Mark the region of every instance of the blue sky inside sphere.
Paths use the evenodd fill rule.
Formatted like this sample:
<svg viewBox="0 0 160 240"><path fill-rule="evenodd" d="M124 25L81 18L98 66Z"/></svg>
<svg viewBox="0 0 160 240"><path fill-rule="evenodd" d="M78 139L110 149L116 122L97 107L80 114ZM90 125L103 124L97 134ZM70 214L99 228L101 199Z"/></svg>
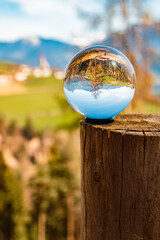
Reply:
<svg viewBox="0 0 160 240"><path fill-rule="evenodd" d="M101 40L105 37L105 26L103 25L95 31L88 26L87 21L79 17L78 13L78 9L82 9L91 13L103 13L106 2L105 0L98 1L98 0L52 0L0 0L0 26L1 32L0 37L0 41L14 41L18 39L25 38L30 38L39 37L46 38L55 39L74 44L81 45L79 44L87 45L93 42ZM145 0L143 4L144 7L155 19L160 20L160 16L159 12L160 6L160 1L158 0L150 1L152 0ZM114 19L112 29L113 27L113 31L119 31L123 30L124 23L119 14L120 9L117 9L117 13ZM135 13L130 8L130 20L132 24L136 23Z"/></svg>
<svg viewBox="0 0 160 240"><path fill-rule="evenodd" d="M69 85L65 82L64 83L64 91L67 99L70 104L75 110L83 115L88 118L93 119L110 119L125 109L131 101L134 95L135 89L130 87L124 86L118 86L106 85L102 84L98 89L93 89L90 81L84 80L72 79Z"/></svg>

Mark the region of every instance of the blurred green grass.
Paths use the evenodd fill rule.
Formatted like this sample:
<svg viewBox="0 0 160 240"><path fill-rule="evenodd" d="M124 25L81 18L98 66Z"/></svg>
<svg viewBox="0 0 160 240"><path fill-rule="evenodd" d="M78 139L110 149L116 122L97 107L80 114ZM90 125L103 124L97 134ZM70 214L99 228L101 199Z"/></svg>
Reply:
<svg viewBox="0 0 160 240"><path fill-rule="evenodd" d="M84 117L72 110L66 100L63 90L63 81L57 79L53 77L43 78L37 78L30 76L26 82L22 84L25 90L21 93L14 95L0 96L0 114L5 117L7 122L16 121L20 126L24 126L26 122L26 119L31 119L34 126L37 130L49 129L57 129L64 128L68 129L76 127L79 123L79 119ZM155 104L143 103L144 113L152 113L150 114L160 113L160 106Z"/></svg>
<svg viewBox="0 0 160 240"><path fill-rule="evenodd" d="M23 85L25 89L25 93L20 94L16 95L0 96L0 112L5 118L9 122L15 120L20 126L24 126L27 118L31 119L36 129L40 130L44 128L50 128L54 129L63 127L69 128L70 126L75 124L76 119L80 119L80 115L75 112L71 110L66 100L65 100L65 96L63 92L63 80L58 80L52 77L46 78L34 78L32 75ZM65 101L65 104L63 108L62 107L60 101Z"/></svg>
<svg viewBox="0 0 160 240"><path fill-rule="evenodd" d="M16 71L14 70L17 70L18 65L12 64L13 63L0 62L0 74L12 74Z"/></svg>
<svg viewBox="0 0 160 240"><path fill-rule="evenodd" d="M160 105L158 104L144 103L144 109L145 113L154 114L160 114Z"/></svg>

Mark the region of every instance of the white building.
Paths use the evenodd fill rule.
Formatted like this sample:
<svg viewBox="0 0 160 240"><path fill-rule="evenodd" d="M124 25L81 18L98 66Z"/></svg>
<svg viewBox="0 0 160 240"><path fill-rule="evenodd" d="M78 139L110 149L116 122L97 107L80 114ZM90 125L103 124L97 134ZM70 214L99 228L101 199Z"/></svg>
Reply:
<svg viewBox="0 0 160 240"><path fill-rule="evenodd" d="M32 70L34 71L32 72L34 76L38 78L41 77L48 77L52 75L52 71L50 66L47 60L44 55L40 55L40 60L39 58L40 63L40 67L38 67Z"/></svg>
<svg viewBox="0 0 160 240"><path fill-rule="evenodd" d="M29 66L25 65L20 65L22 66L19 66L18 70L15 72L14 77L15 80L21 82L27 80L28 76L31 75L31 68Z"/></svg>
<svg viewBox="0 0 160 240"><path fill-rule="evenodd" d="M14 78L10 75L1 74L0 77L0 86L6 86L10 84L13 79Z"/></svg>
<svg viewBox="0 0 160 240"><path fill-rule="evenodd" d="M53 71L53 75L56 79L60 80L64 79L64 72L60 70L56 70L58 71Z"/></svg>

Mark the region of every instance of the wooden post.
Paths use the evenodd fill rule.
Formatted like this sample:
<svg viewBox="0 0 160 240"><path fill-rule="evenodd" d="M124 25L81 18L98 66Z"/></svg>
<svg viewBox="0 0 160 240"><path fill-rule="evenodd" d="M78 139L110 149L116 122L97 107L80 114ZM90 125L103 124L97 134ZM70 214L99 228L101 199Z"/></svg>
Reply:
<svg viewBox="0 0 160 240"><path fill-rule="evenodd" d="M120 115L115 118L115 122L104 125L96 125L87 123L84 121L81 122L81 144L82 168L82 240L160 240L160 115Z"/></svg>

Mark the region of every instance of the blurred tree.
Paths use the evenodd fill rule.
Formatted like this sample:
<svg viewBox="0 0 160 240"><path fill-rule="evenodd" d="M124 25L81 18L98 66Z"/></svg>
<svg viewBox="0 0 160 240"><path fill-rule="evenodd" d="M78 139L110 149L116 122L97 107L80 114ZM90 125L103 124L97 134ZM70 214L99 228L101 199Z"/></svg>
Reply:
<svg viewBox="0 0 160 240"><path fill-rule="evenodd" d="M22 133L25 138L29 140L36 135L36 132L32 122L31 119L28 118L26 121L25 125L22 130Z"/></svg>
<svg viewBox="0 0 160 240"><path fill-rule="evenodd" d="M2 153L0 151L0 220L1 218L0 225L0 240L26 240L25 221L25 214L23 206L23 202L22 191L21 187L12 172L7 166L4 161Z"/></svg>
<svg viewBox="0 0 160 240"><path fill-rule="evenodd" d="M143 33L146 27L151 26L158 32L159 30L156 23L152 18L149 13L145 11L144 7L146 2L142 0L107 0L98 3L103 4L104 11L100 13L92 13L82 10L84 9L79 10L80 16L87 19L91 27L95 27L96 29L101 26L105 26L104 31L106 35L106 39L102 43L108 45L108 42L106 40L108 36L111 41L109 45L111 45L119 49L125 53L132 63L136 72L137 80L137 84L135 98L132 102L133 106L137 100L153 101L159 103L160 103L160 100L152 94L151 90L154 80L154 78L150 70L151 65L154 57L154 52L152 48L147 45L143 38L144 37ZM117 17L123 26L123 30L115 31L114 27L116 23L118 26ZM136 21L136 25L133 25L132 20L133 16Z"/></svg>
<svg viewBox="0 0 160 240"><path fill-rule="evenodd" d="M48 163L38 166L38 170L36 176L32 178L30 184L32 191L32 201L33 205L32 212L32 220L29 227L31 234L30 239L47 240L53 239L56 240L62 240L66 239L67 233L67 198L72 195L76 187L76 184L72 173L68 166L68 162L69 160L65 152L65 154L58 149L56 143L51 149L51 156Z"/></svg>
<svg viewBox="0 0 160 240"><path fill-rule="evenodd" d="M17 123L15 120L13 120L9 123L8 127L7 132L9 135L13 135L18 132L18 128Z"/></svg>

